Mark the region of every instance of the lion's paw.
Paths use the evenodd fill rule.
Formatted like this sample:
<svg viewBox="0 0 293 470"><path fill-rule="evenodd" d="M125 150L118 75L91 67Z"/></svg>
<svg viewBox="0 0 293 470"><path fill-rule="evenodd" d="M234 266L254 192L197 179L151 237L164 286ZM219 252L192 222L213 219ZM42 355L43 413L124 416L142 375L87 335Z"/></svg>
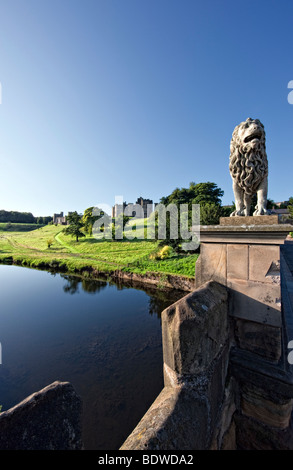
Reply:
<svg viewBox="0 0 293 470"><path fill-rule="evenodd" d="M241 210L237 210L233 211L230 215L230 217L235 216L244 216L244 212Z"/></svg>
<svg viewBox="0 0 293 470"><path fill-rule="evenodd" d="M262 215L270 215L271 212L263 207L258 208L254 211L253 215L255 216Z"/></svg>

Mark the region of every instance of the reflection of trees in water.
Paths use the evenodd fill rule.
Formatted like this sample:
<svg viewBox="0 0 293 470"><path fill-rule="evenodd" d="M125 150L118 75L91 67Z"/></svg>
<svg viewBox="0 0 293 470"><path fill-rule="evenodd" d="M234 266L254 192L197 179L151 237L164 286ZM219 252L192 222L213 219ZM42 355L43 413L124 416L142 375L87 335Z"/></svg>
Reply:
<svg viewBox="0 0 293 470"><path fill-rule="evenodd" d="M94 280L84 280L83 278L82 283L82 287L85 292L90 293L94 293L98 292L107 286L107 282L106 281Z"/></svg>
<svg viewBox="0 0 293 470"><path fill-rule="evenodd" d="M156 294L152 295L149 294L149 313L152 315L157 315L160 320L161 318L161 314L163 310L184 296L187 293L176 291L169 292L163 291L159 291L159 290L155 292L157 293Z"/></svg>
<svg viewBox="0 0 293 470"><path fill-rule="evenodd" d="M67 284L63 286L63 289L65 293L67 293L74 294L78 292L79 285L81 281L81 280L76 277L72 276L69 276L61 275L62 279L63 277L67 282Z"/></svg>
<svg viewBox="0 0 293 470"><path fill-rule="evenodd" d="M81 284L81 286L83 291L87 292L88 293L96 293L107 286L107 282L106 281L94 280L82 279L76 276L64 275L59 275L68 282L67 283L67 284L63 286L63 289L65 293L67 293L74 294L79 292L79 288Z"/></svg>
<svg viewBox="0 0 293 470"><path fill-rule="evenodd" d="M149 313L152 315L157 315L159 319L161 318L161 314L165 307L163 306L164 302L163 301L159 301L156 297L150 297L149 300Z"/></svg>
<svg viewBox="0 0 293 470"><path fill-rule="evenodd" d="M79 287L81 286L83 291L94 294L105 288L108 285L116 285L118 290L122 290L126 288L135 289L131 284L111 281L110 282L99 280L87 279L83 279L77 276L74 276L61 274L59 275L68 282L63 287L64 293L75 294L79 292ZM157 289L151 289L147 287L144 289L140 286L139 290L144 291L149 297L149 311L150 315L156 315L161 320L161 314L164 309L184 296L186 293L174 290L168 291Z"/></svg>

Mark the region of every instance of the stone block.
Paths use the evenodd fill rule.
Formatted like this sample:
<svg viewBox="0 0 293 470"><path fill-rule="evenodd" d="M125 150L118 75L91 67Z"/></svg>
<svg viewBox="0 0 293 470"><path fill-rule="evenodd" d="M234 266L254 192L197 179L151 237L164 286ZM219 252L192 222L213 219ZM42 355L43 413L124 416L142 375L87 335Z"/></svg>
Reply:
<svg viewBox="0 0 293 470"><path fill-rule="evenodd" d="M278 362L281 356L281 342L282 338L281 333L281 328L275 327L269 325L261 324L250 321L235 319L234 326L234 333L236 344L240 348L254 353L273 362Z"/></svg>
<svg viewBox="0 0 293 470"><path fill-rule="evenodd" d="M197 280L197 286L205 283L211 280L226 285L227 267L226 244L207 244L203 243L201 246L200 263L200 274L195 274L199 276L201 281Z"/></svg>
<svg viewBox="0 0 293 470"><path fill-rule="evenodd" d="M120 450L201 450L210 449L215 427L218 419L224 392L229 349L227 347L222 349L207 371L191 376L179 376L173 371L169 370L168 366L164 365L166 373L173 376L168 385L163 390L121 447ZM233 441L229 438L228 446Z"/></svg>
<svg viewBox="0 0 293 470"><path fill-rule="evenodd" d="M232 279L237 279L248 280L248 245L242 244L234 244L236 245L230 244L232 245L227 245L227 280Z"/></svg>
<svg viewBox="0 0 293 470"><path fill-rule="evenodd" d="M195 268L195 289L199 288L202 284L202 274L201 263L202 257L200 254L196 261Z"/></svg>
<svg viewBox="0 0 293 470"><path fill-rule="evenodd" d="M280 289L279 285L273 284L267 284L251 281L233 280L229 280L227 286L229 289L229 314L234 317L245 319L269 325L281 327L282 323L281 312L281 308Z"/></svg>
<svg viewBox="0 0 293 470"><path fill-rule="evenodd" d="M249 245L249 279L253 281L257 281L266 283L270 283L280 284L280 250L279 246L257 245Z"/></svg>
<svg viewBox="0 0 293 470"><path fill-rule="evenodd" d="M194 390L190 389L165 387L147 412L130 435L119 449L123 451L128 450L156 451L161 450L203 450L207 448L209 433L209 404L205 396L201 396Z"/></svg>
<svg viewBox="0 0 293 470"><path fill-rule="evenodd" d="M236 434L236 442L238 450L292 450L293 446L293 433L292 426L285 429L274 428L266 425L252 418L239 413L235 414Z"/></svg>
<svg viewBox="0 0 293 470"><path fill-rule="evenodd" d="M235 402L236 384L233 378L228 374L225 381L224 396L220 408L219 415L212 442L210 450L236 450L235 431L235 426L233 421L233 417L236 410Z"/></svg>
<svg viewBox="0 0 293 470"><path fill-rule="evenodd" d="M0 450L77 450L82 449L81 430L81 400L76 394L71 384L67 382L54 382L54 383L31 395L14 407L4 412L0 413Z"/></svg>
<svg viewBox="0 0 293 470"><path fill-rule="evenodd" d="M195 374L208 368L227 340L228 334L227 291L225 287L215 282L208 282L200 288L176 302L162 312L163 357L167 366L178 374Z"/></svg>
<svg viewBox="0 0 293 470"><path fill-rule="evenodd" d="M220 220L220 225L229 226L237 226L264 225L275 225L279 224L279 216L280 215L277 214L273 215L251 216L245 216L225 217L221 217Z"/></svg>
<svg viewBox="0 0 293 470"><path fill-rule="evenodd" d="M236 429L234 421L232 421L229 428L223 436L221 446L219 450L236 450Z"/></svg>
<svg viewBox="0 0 293 470"><path fill-rule="evenodd" d="M285 403L275 403L270 400L266 400L263 396L264 392L263 391L258 394L256 394L250 391L249 393L245 392L242 393L241 403L241 407L242 413L255 419L269 426L277 428L285 429L289 426L291 417L293 400L289 400Z"/></svg>
<svg viewBox="0 0 293 470"><path fill-rule="evenodd" d="M204 226L200 226L200 237L201 247L203 243L222 244L232 243L233 244L239 243L244 244L255 244L282 245L289 233L293 231L293 225L287 224L281 224L277 225L238 225L230 226L226 225Z"/></svg>

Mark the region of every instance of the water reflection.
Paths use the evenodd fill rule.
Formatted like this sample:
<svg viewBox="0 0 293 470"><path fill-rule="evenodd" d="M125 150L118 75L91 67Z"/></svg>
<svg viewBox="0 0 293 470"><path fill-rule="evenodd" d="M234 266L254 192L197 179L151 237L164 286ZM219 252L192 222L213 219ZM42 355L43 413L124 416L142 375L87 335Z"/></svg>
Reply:
<svg viewBox="0 0 293 470"><path fill-rule="evenodd" d="M94 280L82 279L76 276L65 275L61 274L61 277L66 280L66 284L62 287L65 293L75 294L79 292L80 286L84 292L91 293L97 293L102 289L107 287L107 281Z"/></svg>
<svg viewBox="0 0 293 470"><path fill-rule="evenodd" d="M183 296L183 292L170 291L166 292L150 287L134 286L129 283L109 283L104 280L91 280L64 274L51 275L47 272L12 266L0 266L0 339L3 349L3 362L0 368L0 403L5 411L32 393L57 380L70 381L83 401L83 436L85 449L102 450L118 449L149 407L163 386L162 341L160 318L162 310Z"/></svg>
<svg viewBox="0 0 293 470"><path fill-rule="evenodd" d="M99 280L99 279L92 280L80 278L79 276L60 274L60 277L64 279L66 283L63 287L64 293L74 294L79 293L80 287L84 292L91 293L96 293L110 285L115 285L118 290L129 289L133 289L133 284L129 282L119 282ZM153 288L136 284L136 289L146 292L149 296L149 315L156 315L160 320L162 311L166 308L166 301L168 304L168 298L174 302L184 295L181 291L173 291Z"/></svg>

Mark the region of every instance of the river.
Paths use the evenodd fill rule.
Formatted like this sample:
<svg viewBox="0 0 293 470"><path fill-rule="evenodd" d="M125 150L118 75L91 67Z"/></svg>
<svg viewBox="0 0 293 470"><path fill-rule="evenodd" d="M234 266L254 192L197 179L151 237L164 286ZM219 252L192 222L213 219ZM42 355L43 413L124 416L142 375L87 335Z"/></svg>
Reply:
<svg viewBox="0 0 293 470"><path fill-rule="evenodd" d="M156 289L141 289L100 281L82 280L77 277L20 267L0 265L0 341L2 348L2 363L0 367L0 404L3 410L7 410L32 393L38 391L56 380L71 382L83 403L82 435L85 449L96 450L113 450L118 449L152 403L163 387L162 341L160 315L163 309L183 296L184 292L172 291L166 292Z"/></svg>

